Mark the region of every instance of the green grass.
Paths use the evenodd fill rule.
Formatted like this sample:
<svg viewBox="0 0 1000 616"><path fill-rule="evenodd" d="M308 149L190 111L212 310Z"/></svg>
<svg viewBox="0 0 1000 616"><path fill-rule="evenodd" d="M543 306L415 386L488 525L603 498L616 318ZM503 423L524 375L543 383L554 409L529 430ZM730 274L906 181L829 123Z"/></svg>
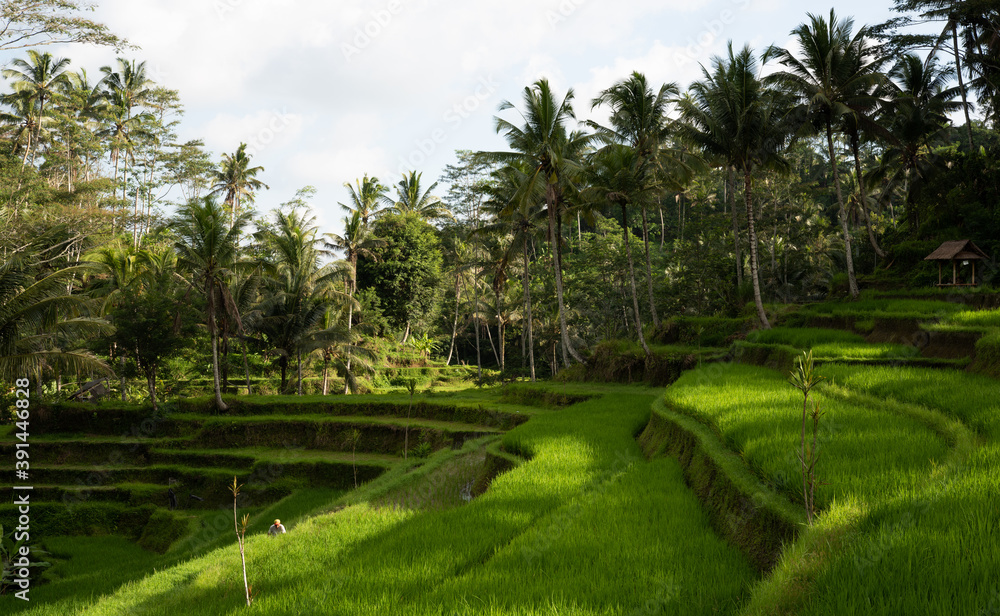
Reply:
<svg viewBox="0 0 1000 616"><path fill-rule="evenodd" d="M784 375L764 368L734 364L709 366L686 373L666 394L668 402L715 427L732 449L740 453L759 474L796 501L801 503L801 483L796 456L801 428L802 395L788 384ZM814 396L824 412L819 439L822 459L817 472L824 485L817 490L817 503L825 508L836 500L855 498L876 501L885 494L911 490L933 466L948 454L947 444L929 428L910 416L892 412L883 412L815 391Z"/></svg>
<svg viewBox="0 0 1000 616"><path fill-rule="evenodd" d="M891 398L928 407L956 418L989 440L1000 438L1000 382L987 377L967 374L959 371L933 369L914 367L855 367L833 364L822 367L822 373L837 384L875 396Z"/></svg>
<svg viewBox="0 0 1000 616"><path fill-rule="evenodd" d="M1000 309L994 309L990 310L962 310L950 315L942 321L942 324L966 328L1000 328Z"/></svg>
<svg viewBox="0 0 1000 616"><path fill-rule="evenodd" d="M872 504L855 525L850 541L843 541L841 550L827 556L825 566L815 577L809 597L802 602L801 613L849 615L903 613L940 614L990 614L1000 605L1000 596L992 574L1000 565L1000 552L994 536L1000 520L994 497L1000 489L1000 448L996 440L1000 433L1000 417L997 412L1000 383L988 378L959 372L909 367L858 367L827 365L823 371L843 389L856 391L884 404L919 404L923 412L945 417L954 425L967 425L978 433L974 438L956 437L955 451L950 460L926 473L922 484L910 494L888 494Z"/></svg>
<svg viewBox="0 0 1000 616"><path fill-rule="evenodd" d="M379 509L346 496L347 509L298 522L287 536L272 541L257 532L248 541L248 568L257 599L250 613L436 614L457 612L482 614L627 613L706 614L733 613L754 577L746 559L714 534L697 500L685 486L678 464L668 458L645 462L633 437L647 421L654 393L621 388L608 395L558 411L540 414L502 437L504 446L530 460L495 479L489 491L465 506L443 510ZM77 602L78 614L242 614L238 552L230 546L134 582L104 600ZM37 605L30 614L66 614L67 605ZM400 474L392 470L384 477L373 484L401 481Z"/></svg>
<svg viewBox="0 0 1000 616"><path fill-rule="evenodd" d="M802 328L776 327L769 330L757 330L747 335L747 341L752 343L786 345L802 350L812 350L816 358L825 360L836 359L865 360L890 359L905 359L914 357L920 351L915 347L908 345L888 343L867 343L863 337L857 334L841 330L817 328Z"/></svg>
<svg viewBox="0 0 1000 616"><path fill-rule="evenodd" d="M919 299L864 298L851 302L832 301L804 306L793 314L792 321L797 317L824 316L856 318L925 319L942 318L964 309L963 305L946 301Z"/></svg>
<svg viewBox="0 0 1000 616"><path fill-rule="evenodd" d="M493 430L456 450L442 449L425 460L396 460L383 454L359 454L358 461L389 465L384 475L346 494L310 486L276 502L250 505L249 574L256 598L253 608L243 608L239 556L232 543L232 512L227 510L181 512L192 532L161 557L117 537L51 538L54 550L74 556L52 568L53 583L38 586L31 606L0 599L0 607L38 615L297 614L803 614L860 616L870 614L987 614L1000 612L1000 587L992 580L1000 565L1000 507L1000 381L969 373L904 366L861 366L855 362L899 359L902 345L869 345L857 334L832 330L788 327L752 333L744 345L792 353L808 348L825 361L817 370L828 380L813 392L823 411L818 468L820 516L812 528L801 523L801 482L797 457L803 400L782 372L738 364L709 364L686 373L667 390L585 384L560 384L554 397L542 386L445 392L424 396L429 402L502 423L501 414L531 416L531 420L503 434ZM744 555L719 537L719 518L708 519L711 495L701 504L686 484L723 488L727 484L699 480L722 473L753 508L773 512L800 532L782 550L777 566L760 580ZM280 411L263 398L241 416L179 417L191 425L259 426L281 421L312 427L364 421L381 429L397 428L399 419L379 404L407 404L408 395L355 398L357 413L344 406L309 416L310 401L278 400ZM944 317L946 326L993 329L990 318L942 311L939 301L866 298L857 303L808 307L812 314L863 319ZM700 443L706 455L679 454L687 466L665 457L646 461L635 439L650 418L651 406ZM275 456L275 447L175 449L196 444L175 439L156 443L182 455L264 461ZM488 492L466 504L461 493L500 449L522 461L494 479ZM295 450L295 463L345 462L345 453ZM413 421L429 430L452 430L456 424L438 415ZM272 541L263 534L276 516L285 522L290 534ZM111 441L82 438L94 448Z"/></svg>

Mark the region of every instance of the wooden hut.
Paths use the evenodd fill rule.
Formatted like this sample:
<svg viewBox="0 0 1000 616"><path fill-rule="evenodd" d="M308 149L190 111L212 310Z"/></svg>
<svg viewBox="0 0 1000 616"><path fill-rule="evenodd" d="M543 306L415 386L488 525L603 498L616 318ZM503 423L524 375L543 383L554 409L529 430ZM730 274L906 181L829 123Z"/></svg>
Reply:
<svg viewBox="0 0 1000 616"><path fill-rule="evenodd" d="M941 287L948 286L976 286L976 261L983 260L988 260L988 256L970 240L959 240L945 242L924 260L937 261L939 266L939 281L937 286ZM963 266L971 263L972 269L971 283L959 283L958 274L959 261ZM951 261L952 271L952 283L944 283L942 278L943 274L943 263Z"/></svg>

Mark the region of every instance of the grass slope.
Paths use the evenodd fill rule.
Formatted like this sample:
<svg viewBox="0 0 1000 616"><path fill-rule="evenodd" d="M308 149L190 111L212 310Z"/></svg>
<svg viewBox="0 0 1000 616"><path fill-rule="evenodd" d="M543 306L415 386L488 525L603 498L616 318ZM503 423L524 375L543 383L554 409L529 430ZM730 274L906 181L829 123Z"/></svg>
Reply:
<svg viewBox="0 0 1000 616"><path fill-rule="evenodd" d="M442 613L509 614L611 614L634 613L698 614L732 613L739 605L754 575L744 557L714 534L696 499L684 485L679 466L671 459L644 461L634 437L649 418L653 392L621 389L609 395L558 411L543 413L503 436L504 447L530 460L495 479L490 490L464 507L427 511L376 507L364 502L299 523L289 534L275 541L256 533L248 542L250 578L257 598L251 610L242 609L238 554L231 546L129 584L111 596L68 612L65 605L42 605L29 614L304 614L438 614ZM394 480L391 470L383 481Z"/></svg>

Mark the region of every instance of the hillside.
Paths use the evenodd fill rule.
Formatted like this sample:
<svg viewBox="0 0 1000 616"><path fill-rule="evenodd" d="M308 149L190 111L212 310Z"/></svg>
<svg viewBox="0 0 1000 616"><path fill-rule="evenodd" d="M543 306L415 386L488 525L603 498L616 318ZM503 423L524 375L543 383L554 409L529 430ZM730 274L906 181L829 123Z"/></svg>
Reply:
<svg viewBox="0 0 1000 616"><path fill-rule="evenodd" d="M822 304L782 312L782 326L734 343L729 354L740 361L703 362L665 389L634 385L551 383L418 396L411 426L425 446L422 459L399 459L398 431L406 395L355 398L258 399L235 404L229 416L211 416L197 401L178 409L164 425L165 438L142 449L147 472L163 461L189 465L210 477L222 460L247 472L274 453L266 441L227 451L204 449L223 424L233 443L264 434L277 443L291 431L316 436L344 423L380 434L357 449L359 468L376 469L356 491L336 481L348 469L344 451L329 451L317 440L294 452L285 495L254 508L246 562L255 603L242 608L242 577L230 526L199 542L195 523L160 556L115 536L46 539L51 550L73 554L45 574L52 581L36 586L32 607L0 601L25 614L438 614L444 612L495 614L975 614L998 604L992 574L1000 564L991 538L1000 518L991 502L998 487L1000 382L978 372L992 372L988 343L1000 313L943 301L871 298L866 303ZM824 381L813 394L821 406L816 524L805 524L797 452L801 418L801 394L788 385L786 364L802 349L813 349ZM53 458L53 477L72 475L73 465L91 462L98 435L50 439L68 453ZM948 345L903 344L912 331L948 332ZM105 584L93 580L123 562L134 563L136 575ZM282 517L290 533L274 540L263 534L272 517ZM67 408L60 415L82 432L95 429ZM307 483L294 483L297 469L323 463L303 474ZM206 507L204 514L226 519L226 513ZM962 357L956 357L961 339L970 341Z"/></svg>

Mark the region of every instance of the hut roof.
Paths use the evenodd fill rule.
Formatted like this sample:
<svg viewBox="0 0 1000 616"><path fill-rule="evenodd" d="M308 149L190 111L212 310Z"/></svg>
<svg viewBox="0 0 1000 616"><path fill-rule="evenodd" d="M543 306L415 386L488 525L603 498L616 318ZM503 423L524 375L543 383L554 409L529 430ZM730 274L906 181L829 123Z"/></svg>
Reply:
<svg viewBox="0 0 1000 616"><path fill-rule="evenodd" d="M958 240L954 241L947 241L943 243L933 252L928 256L924 260L940 260L944 261L957 260L977 260L988 259L987 255L970 240Z"/></svg>

